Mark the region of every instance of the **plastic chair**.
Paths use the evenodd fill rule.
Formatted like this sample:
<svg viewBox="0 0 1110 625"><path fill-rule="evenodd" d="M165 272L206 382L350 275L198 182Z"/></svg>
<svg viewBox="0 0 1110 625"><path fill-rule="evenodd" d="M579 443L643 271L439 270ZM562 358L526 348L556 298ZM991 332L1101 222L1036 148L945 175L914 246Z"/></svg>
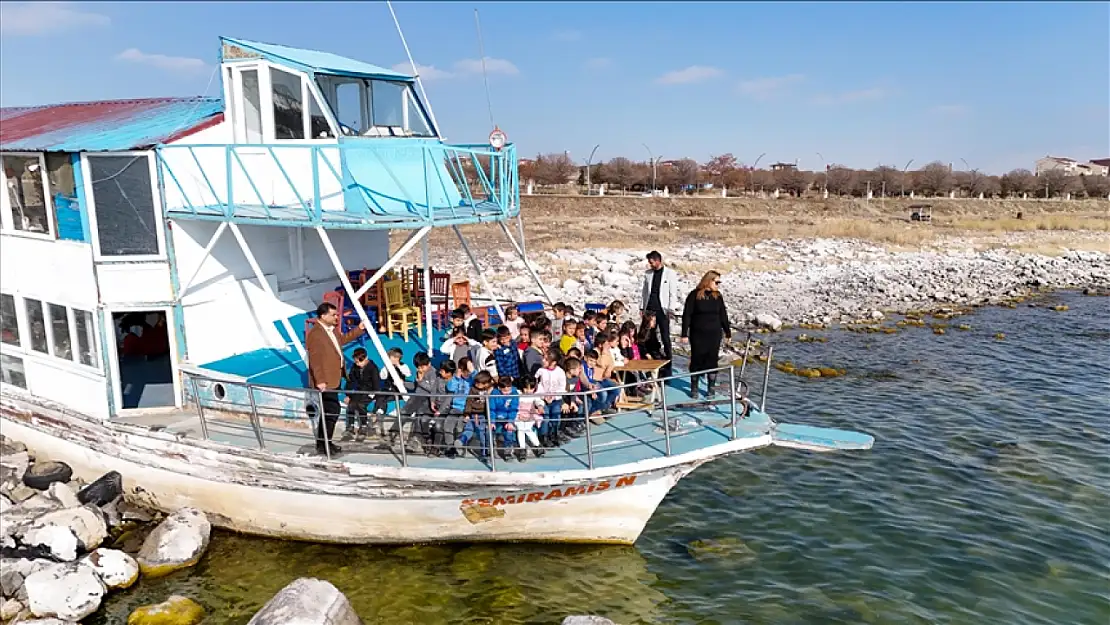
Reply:
<svg viewBox="0 0 1110 625"><path fill-rule="evenodd" d="M408 342L409 331L415 326L418 337L422 337L422 325L420 321L420 309L406 305L401 280L391 280L383 283L382 287L385 303L385 309L386 331L391 339L396 331L401 333L404 341Z"/></svg>

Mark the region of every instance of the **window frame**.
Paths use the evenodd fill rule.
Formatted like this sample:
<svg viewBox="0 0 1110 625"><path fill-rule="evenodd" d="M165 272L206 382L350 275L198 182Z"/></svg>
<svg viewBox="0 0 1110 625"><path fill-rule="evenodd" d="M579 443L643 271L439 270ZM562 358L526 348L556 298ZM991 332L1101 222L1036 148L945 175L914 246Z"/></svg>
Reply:
<svg viewBox="0 0 1110 625"><path fill-rule="evenodd" d="M100 345L101 338L97 311L46 298L7 292L1 293L12 298L15 306L17 326L19 333L19 344L4 343L0 342L0 350L7 354L17 356L26 362L38 360L52 363L76 366L76 370L88 373L93 372L104 376L103 362ZM43 307L43 314L46 331L47 352L41 352L31 347L30 322L25 303L30 299L40 302ZM66 311L67 323L71 346L71 358L67 359L55 355L55 341L53 335L53 317L50 309L51 305L61 307ZM93 338L91 345L94 364L90 365L81 362L76 331L76 318L78 310L88 313L92 324Z"/></svg>
<svg viewBox="0 0 1110 625"><path fill-rule="evenodd" d="M335 144L340 136L338 124L328 101L320 91L311 76L303 71L261 59L251 59L224 64L229 71L232 84L226 88L232 103L227 109L230 113L234 140L236 144L253 146L310 144ZM273 69L299 78L301 86L302 120L302 139L276 139L273 105L273 87L270 73ZM259 86L262 123L262 139L260 143L247 143L242 102L242 71L257 70ZM327 121L332 137L319 138L312 135L312 107L310 98L315 100L316 106Z"/></svg>
<svg viewBox="0 0 1110 625"><path fill-rule="evenodd" d="M11 293L0 293L1 296L11 298L16 322L16 343L10 343L0 340L0 344L9 349L14 348L21 350L23 349L23 341L26 336L25 331L25 322L23 318L26 312L21 313L21 297Z"/></svg>
<svg viewBox="0 0 1110 625"><path fill-rule="evenodd" d="M156 162L153 152L148 150L134 151L102 152L93 154L81 153L81 163L85 196L86 200L93 257L95 262L129 262L168 261L167 247L165 237L165 220ZM113 156L146 157L150 176L153 209L155 213L155 231L158 248L157 254L126 255L104 255L101 251L99 237L99 217L96 205L97 201L93 189L92 174L88 159L102 156Z"/></svg>
<svg viewBox="0 0 1110 625"><path fill-rule="evenodd" d="M4 186L0 196L0 228L6 234L12 234L36 239L53 241L57 239L57 228L48 173L46 169L45 152L2 151L0 157L9 156L29 158L33 157L38 159L40 175L47 218L48 233L39 233L15 228L10 197L8 190L8 180L6 172L0 165L0 183Z"/></svg>

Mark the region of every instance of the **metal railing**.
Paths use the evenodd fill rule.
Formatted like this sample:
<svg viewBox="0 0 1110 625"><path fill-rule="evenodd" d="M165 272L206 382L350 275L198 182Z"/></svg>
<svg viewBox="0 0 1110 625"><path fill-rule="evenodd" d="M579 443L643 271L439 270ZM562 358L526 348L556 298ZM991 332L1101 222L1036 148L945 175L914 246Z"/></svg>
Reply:
<svg viewBox="0 0 1110 625"><path fill-rule="evenodd" d="M659 409L664 449L656 448L657 441L638 439L638 445L657 450L659 456L670 457L674 438L690 433L672 423L671 411L697 411L729 401L727 441L738 439L738 424L755 406L747 397L747 384L742 380L750 351L747 347L738 372L736 365L660 378L646 378L623 384L610 384L590 390L556 393L492 395L495 385L483 396L419 392L415 390L362 392L345 390L327 391L271 386L204 376L193 370L182 372L198 416L200 433L205 440L212 440L212 426L237 427L226 419L213 418L209 411L238 415L245 412L259 449L271 452L280 438L304 444L303 433L276 426L268 432L262 419L277 418L284 424L308 421L314 443L323 445L324 455L331 461L333 446L329 436L321 435L321 427L327 428L328 416L337 424L342 419L378 430L370 434L396 441L386 449L405 467L411 465L407 446L412 437L434 431L440 443L432 445L445 454L450 447L462 454L473 453L481 458L493 472L499 470L498 458L512 449L505 423L490 405L497 398L512 398L519 402L541 400L545 406L568 401L581 407L572 414L559 413L556 419L543 414L544 421L557 423L536 434L545 436L540 445L530 447L537 456L561 448L591 471L597 464L596 426L606 423L623 432L616 419L646 410L650 416ZM679 380L728 372L728 397L713 397L674 404L667 399L666 385ZM623 413L607 414L594 409L601 393L606 394L605 405L612 407L623 391L651 388L652 404ZM561 447L569 431L585 439L585 460ZM768 347L758 411L764 411L773 351ZM347 399L347 410L323 415L326 393L335 393L333 407L342 395ZM484 415L456 408L458 400L483 399ZM525 434L517 431L516 451L526 455L530 445L520 440ZM457 449L460 431L471 432L462 450ZM422 406L436 406L432 412L405 411ZM630 427L654 426L654 418ZM350 411L352 399L361 410ZM204 398L203 386L212 391ZM477 445L468 444L477 437ZM450 429L451 439L444 438Z"/></svg>
<svg viewBox="0 0 1110 625"><path fill-rule="evenodd" d="M451 145L434 140L391 140L362 139L327 143L295 144L184 144L157 147L156 156L168 212L207 218L247 217L275 221L295 221L334 225L365 219L384 227L406 224L449 224L467 220L514 217L519 211L518 162L515 145L510 144L498 152L489 146Z"/></svg>

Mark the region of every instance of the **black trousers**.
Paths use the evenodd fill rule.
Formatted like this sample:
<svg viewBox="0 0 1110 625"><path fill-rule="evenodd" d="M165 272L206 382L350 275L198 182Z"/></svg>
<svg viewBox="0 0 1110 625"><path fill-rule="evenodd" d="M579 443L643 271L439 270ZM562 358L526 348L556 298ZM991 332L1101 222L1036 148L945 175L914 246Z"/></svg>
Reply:
<svg viewBox="0 0 1110 625"><path fill-rule="evenodd" d="M324 391L321 393L322 399L323 416L318 419L317 426L314 432L315 436L316 448L323 450L326 439L330 445L341 410L338 391ZM314 406L309 406L310 416L314 416Z"/></svg>
<svg viewBox="0 0 1110 625"><path fill-rule="evenodd" d="M655 314L657 326L660 336L660 340L662 344L663 358L669 361L673 359L671 335L670 330L670 319L667 313L661 309L647 309ZM664 378L672 376L672 365L668 361L668 364L661 368L659 375Z"/></svg>

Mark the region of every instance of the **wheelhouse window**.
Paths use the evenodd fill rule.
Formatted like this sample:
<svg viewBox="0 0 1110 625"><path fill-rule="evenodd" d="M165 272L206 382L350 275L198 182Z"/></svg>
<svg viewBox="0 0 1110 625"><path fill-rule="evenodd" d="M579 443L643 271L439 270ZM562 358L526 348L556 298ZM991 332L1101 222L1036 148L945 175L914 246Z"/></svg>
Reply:
<svg viewBox="0 0 1110 625"><path fill-rule="evenodd" d="M31 299L25 299L25 306L30 334L30 346L32 350L47 354L49 353L47 340L46 325L43 303L39 300Z"/></svg>
<svg viewBox="0 0 1110 625"><path fill-rule="evenodd" d="M240 74L241 80L242 106L236 108L241 110L242 114L243 142L248 143L263 143L263 131L261 97L258 70L242 70Z"/></svg>
<svg viewBox="0 0 1110 625"><path fill-rule="evenodd" d="M91 155L87 157L91 182L93 204L100 256L122 257L161 256L160 215L154 200L151 160L147 154L130 155Z"/></svg>
<svg viewBox="0 0 1110 625"><path fill-rule="evenodd" d="M20 346L20 337L15 299L12 295L6 294L0 294L0 339L4 343L17 346Z"/></svg>
<svg viewBox="0 0 1110 625"><path fill-rule="evenodd" d="M41 155L25 155L5 154L1 160L11 220L11 227L16 230L53 236L53 230L49 212L49 197L46 184L45 166Z"/></svg>
<svg viewBox="0 0 1110 625"><path fill-rule="evenodd" d="M404 127L404 109L407 84L375 80L370 82L372 109L372 125L379 127Z"/></svg>
<svg viewBox="0 0 1110 625"><path fill-rule="evenodd" d="M51 338L53 339L53 356L67 360L73 360L73 354L70 334L69 319L66 307L55 304L48 304L47 308L50 319Z"/></svg>
<svg viewBox="0 0 1110 625"><path fill-rule="evenodd" d="M304 139L304 113L302 85L300 76L276 69L270 68L275 139Z"/></svg>
<svg viewBox="0 0 1110 625"><path fill-rule="evenodd" d="M397 81L373 80L317 75L317 85L341 125L342 134L350 136L407 136L430 137L435 136L410 83Z"/></svg>
<svg viewBox="0 0 1110 625"><path fill-rule="evenodd" d="M80 364L92 367L98 367L95 334L96 330L91 312L79 309L73 309L75 320L75 330L78 356Z"/></svg>

